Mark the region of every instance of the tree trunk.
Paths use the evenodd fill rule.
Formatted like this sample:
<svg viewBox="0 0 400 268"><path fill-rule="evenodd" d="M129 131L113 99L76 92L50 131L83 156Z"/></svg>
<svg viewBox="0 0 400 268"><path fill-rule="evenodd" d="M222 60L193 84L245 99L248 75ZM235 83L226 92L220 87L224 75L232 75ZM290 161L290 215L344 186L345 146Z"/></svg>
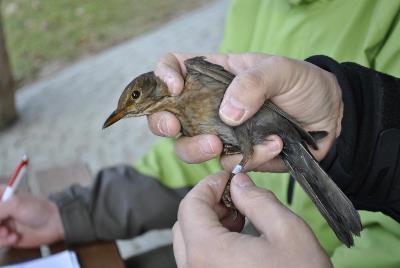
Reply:
<svg viewBox="0 0 400 268"><path fill-rule="evenodd" d="M0 9L0 129L4 128L14 121L17 117L15 105L14 91L15 85L12 75L7 52L6 47L5 35L3 31L1 13Z"/></svg>

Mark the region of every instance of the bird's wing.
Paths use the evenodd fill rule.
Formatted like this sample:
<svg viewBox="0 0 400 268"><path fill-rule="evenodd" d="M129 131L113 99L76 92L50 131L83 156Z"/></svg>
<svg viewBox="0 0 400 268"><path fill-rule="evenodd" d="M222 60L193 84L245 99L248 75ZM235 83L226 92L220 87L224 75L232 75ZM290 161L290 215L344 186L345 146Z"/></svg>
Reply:
<svg viewBox="0 0 400 268"><path fill-rule="evenodd" d="M229 85L235 76L235 75L229 72L219 65L211 63L205 60L205 57L194 57L184 61L188 74L193 76L200 75L205 75L210 77L224 84Z"/></svg>
<svg viewBox="0 0 400 268"><path fill-rule="evenodd" d="M325 131L318 131L308 132L302 128L300 124L288 114L282 110L277 106L271 102L270 101L266 101L264 105L268 109L272 110L287 120L293 125L304 141L314 149L318 149L318 147L316 141L324 137L329 133Z"/></svg>
<svg viewBox="0 0 400 268"><path fill-rule="evenodd" d="M188 75L194 78L198 76L207 76L228 86L232 81L234 79L235 75L224 69L222 66L208 62L202 55L197 57L191 58L184 61L187 71ZM266 100L265 106L269 109L274 111L289 121L293 124L300 135L312 148L317 149L316 139L322 138L326 136L328 132L321 131L309 133L302 128L298 122L271 102ZM196 78L195 81L199 81Z"/></svg>

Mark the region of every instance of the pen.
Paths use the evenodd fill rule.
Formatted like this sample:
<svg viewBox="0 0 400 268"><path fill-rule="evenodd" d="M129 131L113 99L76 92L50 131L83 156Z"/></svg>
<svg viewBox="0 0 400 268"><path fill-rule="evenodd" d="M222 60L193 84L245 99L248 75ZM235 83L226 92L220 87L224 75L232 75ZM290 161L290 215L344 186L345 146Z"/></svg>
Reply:
<svg viewBox="0 0 400 268"><path fill-rule="evenodd" d="M0 201L4 202L11 198L19 183L26 174L27 173L28 157L24 155L18 165L11 177L3 194Z"/></svg>

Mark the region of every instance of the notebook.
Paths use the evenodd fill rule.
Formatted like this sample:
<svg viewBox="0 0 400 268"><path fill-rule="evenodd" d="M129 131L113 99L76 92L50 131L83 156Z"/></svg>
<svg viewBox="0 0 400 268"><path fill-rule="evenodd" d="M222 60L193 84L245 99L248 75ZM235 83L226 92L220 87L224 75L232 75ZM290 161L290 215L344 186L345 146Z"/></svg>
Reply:
<svg viewBox="0 0 400 268"><path fill-rule="evenodd" d="M74 251L66 250L65 251L42 258L11 265L1 266L0 268L52 268L56 267L59 268L80 268L76 253Z"/></svg>

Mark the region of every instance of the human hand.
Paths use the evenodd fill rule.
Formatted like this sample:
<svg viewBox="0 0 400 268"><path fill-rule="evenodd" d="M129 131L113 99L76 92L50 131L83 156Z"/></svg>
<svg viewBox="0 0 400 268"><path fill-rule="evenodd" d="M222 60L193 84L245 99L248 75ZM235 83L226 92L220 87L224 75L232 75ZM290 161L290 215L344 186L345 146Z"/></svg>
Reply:
<svg viewBox="0 0 400 268"><path fill-rule="evenodd" d="M221 65L236 76L226 92L220 108L220 117L226 123L232 126L239 125L249 118L259 109L266 99L269 99L290 115L298 120L307 131L315 131L326 130L329 135L318 143L319 147L317 151L310 149L317 160L324 158L336 137L340 134L343 106L341 98L341 92L334 75L310 63L286 58L258 53L245 53L243 54L211 54L205 55L208 61ZM222 142L214 135L199 135L194 137L182 137L176 141L176 151L178 156L187 162L194 163L208 160L222 153ZM279 158L275 158L280 152L283 145L280 138L273 135L266 138L265 142L254 147L254 156L246 165L246 170L269 171L276 172L285 170L283 163ZM183 87L183 77L185 73L184 60L197 55L191 54L167 54L159 62L155 70L156 74L167 83L168 87L173 95L179 94ZM169 112L160 112L149 117L150 128L155 134L163 136L176 136L180 130L179 120ZM240 155L222 157L222 163L228 171L241 160Z"/></svg>
<svg viewBox="0 0 400 268"><path fill-rule="evenodd" d="M272 192L256 187L247 175L241 174L236 175L232 180L231 189L232 198L238 210L249 219L261 234L259 237L236 232L243 226L243 217L234 220L228 209L221 205L219 201L228 178L228 173L221 172L205 178L192 189L181 202L178 213L178 219L173 228L173 240L174 254L178 267L309 267L332 267L330 260L321 247L316 238L306 223L279 202Z"/></svg>
<svg viewBox="0 0 400 268"><path fill-rule="evenodd" d="M48 244L64 239L64 231L63 227L57 206L52 202L46 199L33 196L29 194L16 194L5 202L0 202L0 247L9 246L20 248L36 247L44 244ZM5 187L1 185L0 189L1 195L5 188Z"/></svg>

